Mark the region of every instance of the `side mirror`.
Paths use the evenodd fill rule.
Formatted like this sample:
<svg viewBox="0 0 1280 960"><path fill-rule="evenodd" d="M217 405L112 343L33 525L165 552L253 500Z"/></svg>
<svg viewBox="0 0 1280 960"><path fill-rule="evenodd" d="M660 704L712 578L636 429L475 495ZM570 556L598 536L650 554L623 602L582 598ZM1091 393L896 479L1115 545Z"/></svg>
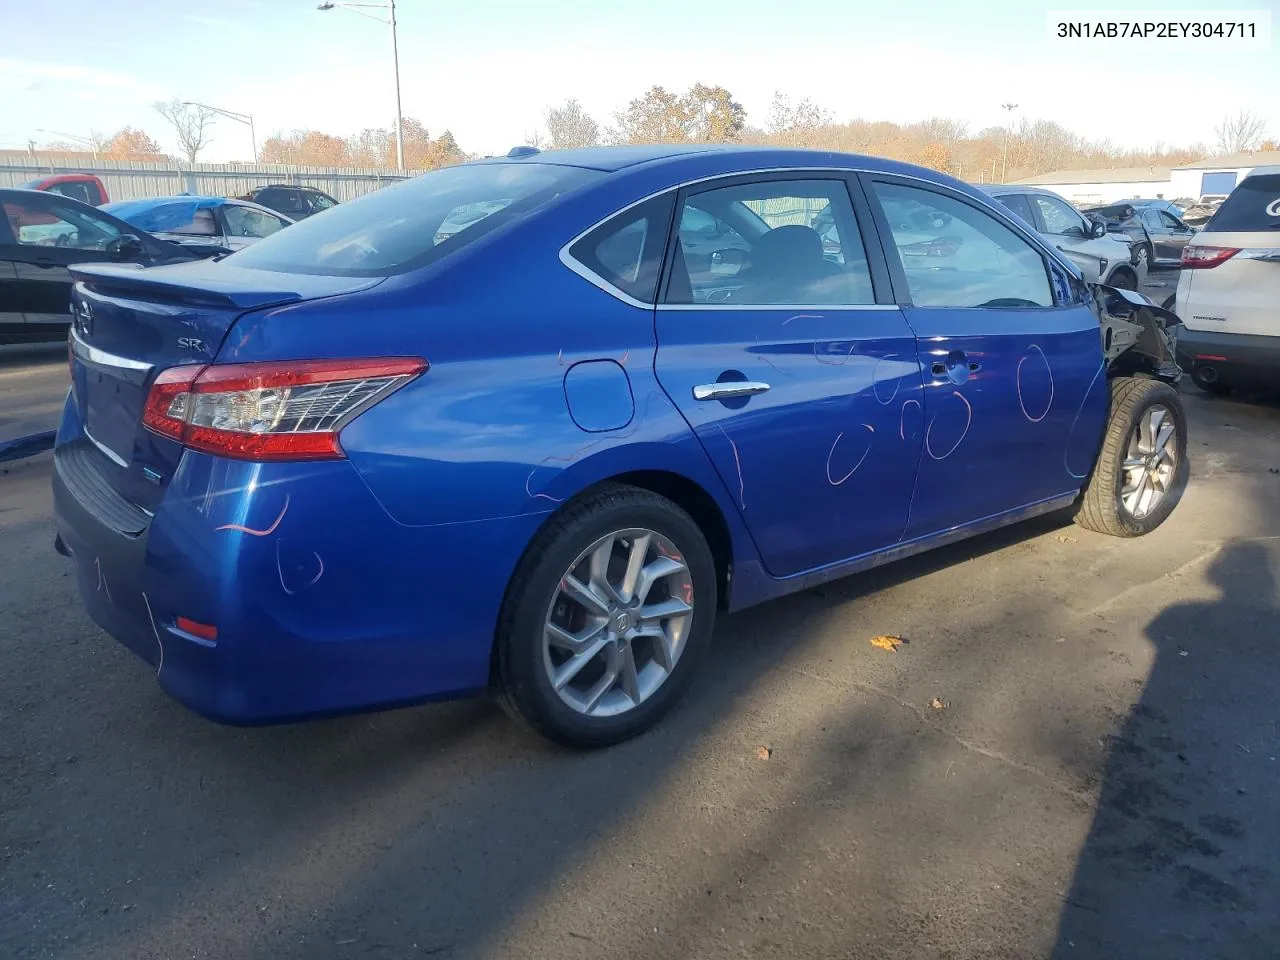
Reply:
<svg viewBox="0 0 1280 960"><path fill-rule="evenodd" d="M113 260L120 262L129 262L139 259L145 252L144 246L139 238L131 234L123 234L111 242L107 248Z"/></svg>
<svg viewBox="0 0 1280 960"><path fill-rule="evenodd" d="M745 253L741 249L729 248L713 251L710 260L711 272L723 275L735 275L741 270L745 263Z"/></svg>
<svg viewBox="0 0 1280 960"><path fill-rule="evenodd" d="M1107 226L1105 222L1098 220L1091 220L1089 225L1088 238L1095 239L1105 237L1107 233Z"/></svg>

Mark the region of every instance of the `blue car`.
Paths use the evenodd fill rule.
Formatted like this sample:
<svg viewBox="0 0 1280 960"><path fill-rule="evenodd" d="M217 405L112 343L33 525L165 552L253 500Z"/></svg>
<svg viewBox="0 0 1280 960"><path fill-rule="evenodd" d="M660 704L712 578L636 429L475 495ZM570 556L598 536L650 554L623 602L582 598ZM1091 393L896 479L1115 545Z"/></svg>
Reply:
<svg viewBox="0 0 1280 960"><path fill-rule="evenodd" d="M306 219L224 259L142 269L100 264L75 268L71 387L57 437L53 474L58 550L71 559L90 616L153 667L161 688L204 716L237 724L275 722L490 692L537 731L562 742L602 746L652 726L691 685L717 616L1048 511L1071 510L1083 526L1123 537L1148 533L1170 515L1188 479L1187 433L1173 352L1174 318L1138 294L1085 284L1074 266L995 202L959 181L912 166L861 156L769 148L652 146L511 155L430 172Z"/></svg>

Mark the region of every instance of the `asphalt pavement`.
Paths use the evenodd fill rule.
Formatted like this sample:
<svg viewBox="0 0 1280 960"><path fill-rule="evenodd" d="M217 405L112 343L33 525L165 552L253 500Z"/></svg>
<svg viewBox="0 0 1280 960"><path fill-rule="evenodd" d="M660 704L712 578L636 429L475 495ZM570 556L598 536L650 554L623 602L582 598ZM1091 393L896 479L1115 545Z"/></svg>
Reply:
<svg viewBox="0 0 1280 960"><path fill-rule="evenodd" d="M0 348L0 455L8 445L37 434L49 434L56 429L68 388L67 349L64 343L48 346L15 348L11 347Z"/></svg>
<svg viewBox="0 0 1280 960"><path fill-rule="evenodd" d="M2 466L0 507L0 956L14 960L326 960L330 958L875 958L1275 960L1280 939L1280 628L1280 405L1208 398L1188 387L1193 481L1180 508L1155 535L1127 542L1091 534L1050 517L721 619L711 654L686 701L653 733L606 752L566 752L525 733L484 700L273 728L227 729L193 716L157 689L151 670L90 624L76 600L67 562L52 551L48 454ZM869 644L880 633L907 638L896 654Z"/></svg>

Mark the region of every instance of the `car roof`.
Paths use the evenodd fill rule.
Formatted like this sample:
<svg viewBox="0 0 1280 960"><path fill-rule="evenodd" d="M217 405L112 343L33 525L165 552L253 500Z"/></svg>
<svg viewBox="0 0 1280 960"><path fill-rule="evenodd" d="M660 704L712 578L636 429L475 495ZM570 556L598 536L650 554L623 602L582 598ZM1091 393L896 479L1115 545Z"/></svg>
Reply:
<svg viewBox="0 0 1280 960"><path fill-rule="evenodd" d="M1052 197L1066 200L1061 195L1051 190L1039 187L1014 184L969 184L972 186L992 196L1001 196L1015 194L1034 194Z"/></svg>
<svg viewBox="0 0 1280 960"><path fill-rule="evenodd" d="M187 195L172 195L174 196L142 198L118 201L107 204L100 208L119 216L146 212L163 206L174 205L184 205L194 209L207 209L230 205L247 207L279 217L283 215L259 204L234 198Z"/></svg>
<svg viewBox="0 0 1280 960"><path fill-rule="evenodd" d="M476 163L551 164L611 172L641 167L671 167L674 171L681 166L697 162L699 166L714 166L718 176L778 169L828 168L902 174L918 177L922 175L953 185L961 183L944 174L880 157L824 150L736 144L687 143L682 144L625 145L535 152L526 155L490 157Z"/></svg>

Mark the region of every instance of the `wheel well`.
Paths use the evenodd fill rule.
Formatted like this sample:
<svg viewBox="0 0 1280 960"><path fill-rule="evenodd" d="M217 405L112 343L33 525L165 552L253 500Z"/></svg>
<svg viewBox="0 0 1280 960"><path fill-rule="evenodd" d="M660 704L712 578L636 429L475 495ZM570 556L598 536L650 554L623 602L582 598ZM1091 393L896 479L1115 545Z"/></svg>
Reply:
<svg viewBox="0 0 1280 960"><path fill-rule="evenodd" d="M727 605L733 553L730 533L721 510L713 498L697 483L681 475L665 471L641 470L612 477L606 482L621 483L648 490L670 500L690 515L702 531L712 552L717 572L719 604L723 610Z"/></svg>

